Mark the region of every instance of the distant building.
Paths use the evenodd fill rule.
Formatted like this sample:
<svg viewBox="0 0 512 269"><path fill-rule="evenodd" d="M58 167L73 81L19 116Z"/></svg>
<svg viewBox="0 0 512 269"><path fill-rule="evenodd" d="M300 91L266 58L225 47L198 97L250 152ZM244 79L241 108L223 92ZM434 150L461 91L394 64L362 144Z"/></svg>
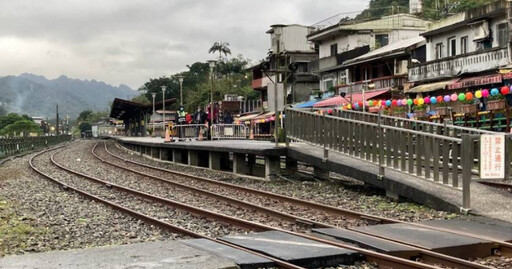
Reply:
<svg viewBox="0 0 512 269"><path fill-rule="evenodd" d="M268 108L268 102L267 85L274 82L283 83L285 86L286 97L287 103L306 101L309 97L310 92L318 87L318 78L308 70L308 63L318 58L317 52L313 43L307 41L307 36L314 28L297 24L287 25L272 25L270 30L266 31L270 36L270 46L269 53L265 64L257 65L252 68L253 75L252 88L261 92L261 100L264 108ZM278 76L276 76L276 58L278 69Z"/></svg>
<svg viewBox="0 0 512 269"><path fill-rule="evenodd" d="M394 70L387 71L386 63L382 62L378 65L370 68L373 70L368 74L364 74L364 69L371 67L350 68L346 68L344 65L347 61L388 45L416 37L425 30L427 21L413 15L407 14L398 14L387 16L377 19L358 21L340 21L339 23L326 27L322 25L316 25L316 30L308 35L308 40L315 43L318 47L319 51L319 59L310 63L310 71L317 73L320 77L320 83L319 87L322 92L332 91L338 85L342 85L367 79L371 79L394 74Z"/></svg>

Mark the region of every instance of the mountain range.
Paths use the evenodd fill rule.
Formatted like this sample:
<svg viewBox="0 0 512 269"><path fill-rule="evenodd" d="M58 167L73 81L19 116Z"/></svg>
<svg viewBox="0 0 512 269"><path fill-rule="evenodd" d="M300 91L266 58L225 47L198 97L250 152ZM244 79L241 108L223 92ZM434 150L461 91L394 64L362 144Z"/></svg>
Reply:
<svg viewBox="0 0 512 269"><path fill-rule="evenodd" d="M109 109L109 104L115 97L126 99L134 96L138 93L126 85L113 86L100 81L92 80L82 80L69 78L63 75L55 79L48 79L42 76L26 73L16 76L10 76L0 77L0 105L4 107L7 111L32 116L41 116L51 118L55 117L56 104L59 104L59 113L61 118L68 116L72 119L76 118L81 111L89 109L93 111L101 111Z"/></svg>

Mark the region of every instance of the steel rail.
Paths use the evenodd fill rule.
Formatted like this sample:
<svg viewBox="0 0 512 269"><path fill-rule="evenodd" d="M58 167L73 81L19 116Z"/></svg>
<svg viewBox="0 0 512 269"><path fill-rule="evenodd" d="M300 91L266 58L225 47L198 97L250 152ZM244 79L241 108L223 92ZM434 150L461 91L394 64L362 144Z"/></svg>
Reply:
<svg viewBox="0 0 512 269"><path fill-rule="evenodd" d="M94 152L98 144L96 143L91 152L96 158L105 163L123 170L129 171L136 174L157 180L174 186L180 188L212 197L215 199L235 204L248 209L252 209L282 219L289 221L308 225L313 227L324 228L336 228L336 226L323 223L286 213L275 210L254 204L237 199L222 195L209 191L194 187L184 184L169 180L164 178L149 174L129 168L118 165L101 157Z"/></svg>
<svg viewBox="0 0 512 269"><path fill-rule="evenodd" d="M400 245L406 245L411 247L415 249L421 256L422 260L426 261L433 264L442 264L448 266L459 268L491 268L486 266L475 263L458 258L434 252L418 246L381 237L381 239L388 241L392 241ZM324 243L342 247L345 248L349 248L345 245L339 246L341 245L331 244L334 242L329 240L324 239L320 239L316 237L294 232L289 231L277 228L269 227L271 229L287 233L306 238ZM98 143L96 143L92 151L93 155L97 157L100 160L104 160L93 152L96 147L97 147ZM140 172L136 171L137 174L145 176L154 177L147 174ZM133 169L125 168L127 167L117 166L118 167L129 171L133 171ZM359 233L362 233L358 231L352 230ZM105 145L106 148L106 142Z"/></svg>
<svg viewBox="0 0 512 269"><path fill-rule="evenodd" d="M229 183L212 180L210 179L175 171L129 160L116 155L109 151L105 142L105 148L108 154L125 162L160 171L193 179L231 188L253 194L259 195L297 204L308 207L323 210L330 213L353 218L354 219L362 219L369 220L384 224L390 224L399 223L411 225L427 229L441 231L451 233L483 240L491 241L495 246L496 251L504 255L512 256L512 243L511 243L482 235L473 234L466 232L444 228L425 225L417 222L408 222L372 215L341 208L325 205L310 201L302 200L295 198L269 192L254 189ZM403 241L388 239L397 243L401 243Z"/></svg>
<svg viewBox="0 0 512 269"><path fill-rule="evenodd" d="M355 251L363 254L368 261L373 261L383 265L393 265L389 268L406 269L412 268L423 269L427 269L440 268L435 266L405 259L353 246L354 245L340 243L303 234L269 226L248 221L236 219L235 222L245 226L254 225L254 227L260 227L268 230L272 230L282 232L320 242L341 248ZM209 211L182 204L183 208L190 208L198 213L204 212L206 214L212 217L218 216L223 220L226 216L218 213L214 213ZM61 165L56 166L76 175L89 179L95 178L72 170L64 167ZM120 190L129 189L109 182L97 179L96 180L102 181L105 186L111 188L116 188ZM144 197L151 200L156 199L168 200L172 203L181 204L174 201L150 195ZM449 259L451 258L456 259L456 258L451 257L440 254L434 253L436 256L440 257L444 256ZM135 194L139 193L142 194L144 193L135 190L131 190L130 193ZM483 268L487 269L489 267L458 267L461 268ZM50 158L55 165L53 157L57 152ZM462 262L466 262L463 259Z"/></svg>
<svg viewBox="0 0 512 269"><path fill-rule="evenodd" d="M29 163L30 167L37 173L55 183L64 190L71 190L89 199L94 200L107 205L117 210L128 214L136 218L138 218L148 223L153 224L169 231L190 236L194 238L203 238L221 244L265 258L272 261L282 268L295 269L304 269L304 268L273 257L268 256L258 252L235 245L231 243L219 240L215 238L200 234L192 231L152 217L125 207L116 203L114 203L92 194L70 186L41 171L34 166L33 159L49 151L55 150L63 147L63 146L39 152L30 158ZM56 153L51 156L53 157Z"/></svg>
<svg viewBox="0 0 512 269"><path fill-rule="evenodd" d="M214 185L230 188L235 190L279 200L327 212L335 215L352 218L353 219L363 219L383 223L396 223L396 220L383 217L377 217L372 215L322 204L316 202L308 201L266 191L259 190L224 182L214 180L171 170L128 160L114 154L109 151L105 142L105 149L108 154L127 163L131 163L137 165L156 170L169 173L175 175L213 184Z"/></svg>

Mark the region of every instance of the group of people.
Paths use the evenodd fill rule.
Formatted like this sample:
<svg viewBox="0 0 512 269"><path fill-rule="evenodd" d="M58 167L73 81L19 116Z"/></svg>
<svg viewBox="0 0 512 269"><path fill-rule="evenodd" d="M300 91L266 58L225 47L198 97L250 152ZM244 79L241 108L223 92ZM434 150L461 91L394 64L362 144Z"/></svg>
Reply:
<svg viewBox="0 0 512 269"><path fill-rule="evenodd" d="M181 106L177 112L176 120L176 124L180 125L187 124L204 124L211 121L211 113L210 106L208 106L207 111L203 111L202 107L198 105L197 111L192 115L186 112L185 111L183 106ZM213 118L213 124L221 123L226 124L231 124L234 122L233 117L230 111L224 111L219 117L219 108L217 104L215 104L213 112L214 117Z"/></svg>
<svg viewBox="0 0 512 269"><path fill-rule="evenodd" d="M176 114L176 125L195 124L204 124L212 122L210 113L211 115L210 104L207 108L206 113L201 106L198 106L197 111L192 115L186 112L183 106L180 106ZM233 117L230 111L225 111L219 116L219 104L215 103L213 111L213 124L219 124L217 123L226 124L231 124L234 122ZM178 128L178 138L185 138L185 130L182 128ZM200 127L196 127L196 137L199 137Z"/></svg>

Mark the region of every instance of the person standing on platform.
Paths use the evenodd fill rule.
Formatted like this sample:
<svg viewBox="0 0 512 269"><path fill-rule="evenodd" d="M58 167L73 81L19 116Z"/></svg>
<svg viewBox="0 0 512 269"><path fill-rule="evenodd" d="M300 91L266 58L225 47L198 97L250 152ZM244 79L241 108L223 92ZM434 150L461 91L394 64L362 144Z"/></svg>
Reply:
<svg viewBox="0 0 512 269"><path fill-rule="evenodd" d="M223 118L224 124L233 124L233 119L232 115L230 111L226 111L224 112L224 116Z"/></svg>
<svg viewBox="0 0 512 269"><path fill-rule="evenodd" d="M184 126L180 127L180 125L185 125L186 123L186 113L183 106L180 106L178 111L177 112L177 118L176 116L178 128L178 133L179 139L183 139L185 137L185 133Z"/></svg>
<svg viewBox="0 0 512 269"><path fill-rule="evenodd" d="M194 114L192 120L194 124L205 124L207 116L206 113L202 110L201 106L198 106L197 110ZM200 127L198 127L200 126L196 127L196 137L199 137Z"/></svg>

